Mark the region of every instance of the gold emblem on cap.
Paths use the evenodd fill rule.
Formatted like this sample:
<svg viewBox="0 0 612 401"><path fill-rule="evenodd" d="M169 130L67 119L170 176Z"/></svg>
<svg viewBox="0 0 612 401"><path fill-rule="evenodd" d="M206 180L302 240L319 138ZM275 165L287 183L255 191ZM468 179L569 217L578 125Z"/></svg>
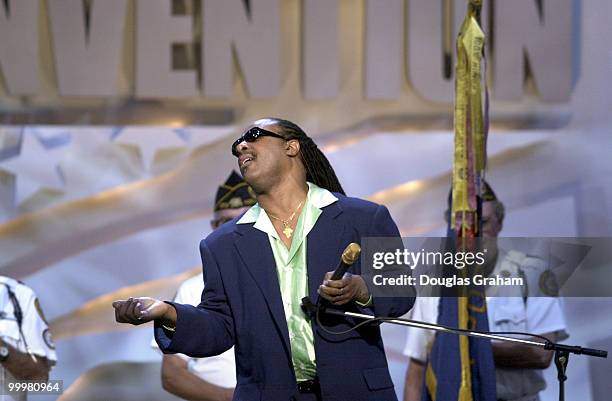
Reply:
<svg viewBox="0 0 612 401"><path fill-rule="evenodd" d="M540 289L545 295L553 297L558 296L559 290L559 286L555 275L549 270L542 272L539 278L539 285Z"/></svg>
<svg viewBox="0 0 612 401"><path fill-rule="evenodd" d="M239 197L232 197L228 202L230 208L238 208L243 207L243 202L241 198Z"/></svg>

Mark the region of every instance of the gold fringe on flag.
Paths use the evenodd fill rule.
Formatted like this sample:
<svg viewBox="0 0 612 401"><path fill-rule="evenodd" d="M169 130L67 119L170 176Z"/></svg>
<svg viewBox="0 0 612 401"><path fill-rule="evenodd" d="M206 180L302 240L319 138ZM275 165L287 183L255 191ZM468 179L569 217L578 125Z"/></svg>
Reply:
<svg viewBox="0 0 612 401"><path fill-rule="evenodd" d="M457 65L456 70L454 124L455 134L455 143L452 186L453 190L451 219L453 228L460 237L471 237L476 235L478 231L477 222L477 202L476 198L484 170L486 157L485 148L486 137L483 113L481 74L485 36L479 25L480 13L483 0L469 0L467 15L463 22L457 41Z"/></svg>

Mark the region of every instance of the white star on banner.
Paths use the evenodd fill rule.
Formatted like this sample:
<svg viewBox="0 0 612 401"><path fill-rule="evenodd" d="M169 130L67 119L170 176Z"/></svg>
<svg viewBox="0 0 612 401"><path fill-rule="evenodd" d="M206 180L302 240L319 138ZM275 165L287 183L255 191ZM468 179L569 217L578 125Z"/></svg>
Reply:
<svg viewBox="0 0 612 401"><path fill-rule="evenodd" d="M226 138L237 139L242 134L241 129L233 125L227 125L225 126L205 126L189 127L188 131L191 137L191 142L192 146L197 147L211 144L215 142ZM228 155L230 154L229 147L228 148Z"/></svg>
<svg viewBox="0 0 612 401"><path fill-rule="evenodd" d="M166 127L126 127L121 129L117 128L110 139L122 144L137 146L139 150L145 172L150 173L155 156L158 150L173 148L182 148L188 146L189 137L182 130Z"/></svg>
<svg viewBox="0 0 612 401"><path fill-rule="evenodd" d="M19 154L13 157L4 160L0 162L0 168L14 174L16 182L15 187L15 203L17 206L43 188L47 189L62 190L64 186L63 174L59 165L56 152L47 150L39 138L32 132L24 132L22 135Z"/></svg>

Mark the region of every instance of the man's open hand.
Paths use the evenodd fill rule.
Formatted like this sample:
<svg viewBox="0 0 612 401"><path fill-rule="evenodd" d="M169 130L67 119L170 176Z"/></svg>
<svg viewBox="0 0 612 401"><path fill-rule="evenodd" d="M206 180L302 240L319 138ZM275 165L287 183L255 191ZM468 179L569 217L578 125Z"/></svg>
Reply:
<svg viewBox="0 0 612 401"><path fill-rule="evenodd" d="M176 316L174 308L170 305L162 301L147 297L141 297L139 298L130 298L126 300L122 300L114 301L112 305L115 310L115 317L117 322L122 323L129 323L135 325L139 325L157 319L161 319L170 323L174 324L176 320Z"/></svg>

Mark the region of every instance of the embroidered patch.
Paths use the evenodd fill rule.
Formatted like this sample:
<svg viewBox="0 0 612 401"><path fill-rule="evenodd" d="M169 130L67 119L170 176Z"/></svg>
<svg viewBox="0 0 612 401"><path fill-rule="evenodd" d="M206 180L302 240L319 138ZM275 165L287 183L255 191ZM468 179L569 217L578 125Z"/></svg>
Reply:
<svg viewBox="0 0 612 401"><path fill-rule="evenodd" d="M51 349L55 350L55 345L50 332L49 329L45 329L42 334L45 344Z"/></svg>
<svg viewBox="0 0 612 401"><path fill-rule="evenodd" d="M553 297L558 296L559 290L559 286L555 275L549 270L543 272L540 276L539 281L539 285L540 289L545 295Z"/></svg>

